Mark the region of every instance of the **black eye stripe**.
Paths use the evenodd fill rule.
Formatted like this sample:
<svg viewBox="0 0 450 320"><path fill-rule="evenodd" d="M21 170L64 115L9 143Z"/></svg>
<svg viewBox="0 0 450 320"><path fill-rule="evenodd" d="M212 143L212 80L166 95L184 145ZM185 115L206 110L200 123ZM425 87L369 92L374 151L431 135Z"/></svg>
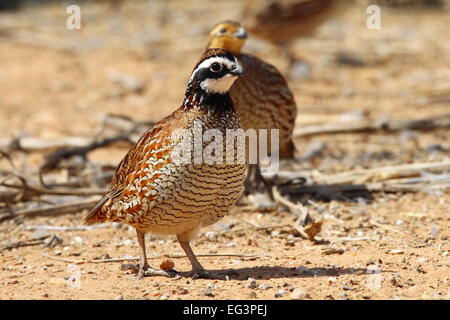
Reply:
<svg viewBox="0 0 450 320"><path fill-rule="evenodd" d="M202 68L197 71L194 78L194 81L196 81L200 82L207 79L218 79L224 76L228 73L228 70L224 68L218 72L214 72L209 69L211 68Z"/></svg>
<svg viewBox="0 0 450 320"><path fill-rule="evenodd" d="M222 65L220 63L216 62L214 63L210 66L210 70L214 72L218 72L222 70Z"/></svg>
<svg viewBox="0 0 450 320"><path fill-rule="evenodd" d="M221 55L213 56L207 59L221 58L215 60L208 64L205 63L206 59L198 64L196 67L195 72L192 76L190 82L195 82L199 83L207 79L218 79L223 77L230 73L230 72L237 67L235 65L237 61L233 55L229 52L225 53L227 54ZM215 71L211 70L212 65L217 63L220 67L220 70ZM203 63L203 64L199 69L199 65ZM235 66L235 68L232 67Z"/></svg>

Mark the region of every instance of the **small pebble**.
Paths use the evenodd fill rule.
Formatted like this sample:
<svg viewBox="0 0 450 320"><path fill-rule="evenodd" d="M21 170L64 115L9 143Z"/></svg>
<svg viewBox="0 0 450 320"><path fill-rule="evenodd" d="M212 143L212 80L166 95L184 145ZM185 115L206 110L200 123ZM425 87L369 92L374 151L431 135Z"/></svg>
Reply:
<svg viewBox="0 0 450 320"><path fill-rule="evenodd" d="M391 284L397 287L402 288L404 286L401 282L401 279L399 275L398 274L394 274L396 275L393 275L390 281L391 281Z"/></svg>
<svg viewBox="0 0 450 320"><path fill-rule="evenodd" d="M33 239L37 239L42 238L49 235L48 231L41 229L36 230L32 235L31 238Z"/></svg>
<svg viewBox="0 0 450 320"><path fill-rule="evenodd" d="M439 227L433 225L431 228L431 230L430 237L432 238L436 238L440 231Z"/></svg>
<svg viewBox="0 0 450 320"><path fill-rule="evenodd" d="M343 289L347 291L352 291L357 289L354 287L349 286L345 285L344 287L343 285Z"/></svg>
<svg viewBox="0 0 450 320"><path fill-rule="evenodd" d="M249 293L248 296L250 299L256 299L257 298L257 294L253 291Z"/></svg>
<svg viewBox="0 0 450 320"><path fill-rule="evenodd" d="M416 269L417 272L419 273L423 273L423 274L427 273L420 264Z"/></svg>
<svg viewBox="0 0 450 320"><path fill-rule="evenodd" d="M214 297L214 295L211 288L209 287L205 287L207 288L204 288L202 292L203 294L203 295L211 297Z"/></svg>
<svg viewBox="0 0 450 320"><path fill-rule="evenodd" d="M84 238L82 238L78 236L77 236L73 238L71 242L71 243L76 244L83 245L85 243L83 239Z"/></svg>
<svg viewBox="0 0 450 320"><path fill-rule="evenodd" d="M126 239L128 240L124 240L122 244L126 246L128 246L133 245L134 241L130 239Z"/></svg>
<svg viewBox="0 0 450 320"><path fill-rule="evenodd" d="M169 258L165 258L159 266L161 270L167 270L174 269L175 265L173 261Z"/></svg>
<svg viewBox="0 0 450 320"><path fill-rule="evenodd" d="M349 300L349 299L346 293L339 293L338 295L338 299L341 300Z"/></svg>
<svg viewBox="0 0 450 320"><path fill-rule="evenodd" d="M216 233L210 231L205 234L206 239L208 239L208 241L215 242L219 241L218 240L218 237Z"/></svg>
<svg viewBox="0 0 450 320"><path fill-rule="evenodd" d="M271 287L265 284L260 284L258 287L258 289L262 290L266 290L270 288L271 288Z"/></svg>
<svg viewBox="0 0 450 320"><path fill-rule="evenodd" d="M387 253L392 254L403 254L405 253L404 250L400 249L395 249L391 250Z"/></svg>
<svg viewBox="0 0 450 320"><path fill-rule="evenodd" d="M371 259L369 259L366 264L366 266L372 265L376 264L375 261L374 261Z"/></svg>
<svg viewBox="0 0 450 320"><path fill-rule="evenodd" d="M311 67L310 67L304 63L298 62L294 64L290 70L290 78L294 80L292 81L299 81L305 79L311 72Z"/></svg>
<svg viewBox="0 0 450 320"><path fill-rule="evenodd" d="M189 293L188 289L184 288L181 288L181 290L180 288L178 292L180 292L178 293L184 295Z"/></svg>
<svg viewBox="0 0 450 320"><path fill-rule="evenodd" d="M333 277L328 277L327 279L327 283L330 285L333 283L337 282L337 278Z"/></svg>
<svg viewBox="0 0 450 320"><path fill-rule="evenodd" d="M323 255L340 254L342 254L346 251L342 248L330 247L327 248L325 248L322 252Z"/></svg>
<svg viewBox="0 0 450 320"><path fill-rule="evenodd" d="M420 257L416 260L420 263L426 263L428 260L428 258L426 257Z"/></svg>
<svg viewBox="0 0 450 320"><path fill-rule="evenodd" d="M294 239L288 239L285 243L285 245L290 246L295 246L296 242Z"/></svg>
<svg viewBox="0 0 450 320"><path fill-rule="evenodd" d="M299 266L301 267L297 267L296 270L297 271L301 273L301 274L305 274L309 272L309 268L304 266Z"/></svg>
<svg viewBox="0 0 450 320"><path fill-rule="evenodd" d="M249 282L244 285L245 288L251 289L255 289L259 286L257 286L257 282L254 280L253 280Z"/></svg>
<svg viewBox="0 0 450 320"><path fill-rule="evenodd" d="M170 295L166 293L167 294L163 294L160 298L162 300L167 300L170 296Z"/></svg>
<svg viewBox="0 0 450 320"><path fill-rule="evenodd" d="M306 292L302 289L301 288L297 288L291 293L290 298L293 300L298 300L311 299L311 298L310 294Z"/></svg>

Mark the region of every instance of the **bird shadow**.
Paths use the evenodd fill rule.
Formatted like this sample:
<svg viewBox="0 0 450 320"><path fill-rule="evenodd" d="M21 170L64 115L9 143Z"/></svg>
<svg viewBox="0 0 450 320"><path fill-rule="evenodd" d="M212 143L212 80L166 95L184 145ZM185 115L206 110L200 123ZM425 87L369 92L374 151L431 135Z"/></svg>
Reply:
<svg viewBox="0 0 450 320"><path fill-rule="evenodd" d="M359 202L361 198L367 203L371 203L374 198L372 193L365 184L344 185L329 185L325 184L317 185L303 185L301 183L286 183L278 185L280 189L281 194L288 197L291 201L304 203L306 204L309 199L317 201L322 201L326 202L335 201L344 201Z"/></svg>
<svg viewBox="0 0 450 320"><path fill-rule="evenodd" d="M256 267L250 267L235 269L208 269L206 276L200 277L203 278L221 280L246 280L250 278L262 280L267 280L281 278L298 278L321 277L338 276L347 274L356 275L360 275L367 274L367 269L363 268L319 267L314 267L310 268L302 266L298 267L264 266L258 266ZM192 272L176 272L180 277L192 278L193 276Z"/></svg>

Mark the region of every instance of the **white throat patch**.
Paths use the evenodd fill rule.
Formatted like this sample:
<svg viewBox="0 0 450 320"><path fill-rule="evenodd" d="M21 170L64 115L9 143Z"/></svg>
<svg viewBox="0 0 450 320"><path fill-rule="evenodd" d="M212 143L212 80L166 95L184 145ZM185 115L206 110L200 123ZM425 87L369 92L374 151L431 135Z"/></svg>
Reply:
<svg viewBox="0 0 450 320"><path fill-rule="evenodd" d="M202 89L209 93L218 93L223 94L229 91L230 88L234 82L237 78L238 77L230 74L227 74L223 77L218 79L207 79L201 82L200 85Z"/></svg>

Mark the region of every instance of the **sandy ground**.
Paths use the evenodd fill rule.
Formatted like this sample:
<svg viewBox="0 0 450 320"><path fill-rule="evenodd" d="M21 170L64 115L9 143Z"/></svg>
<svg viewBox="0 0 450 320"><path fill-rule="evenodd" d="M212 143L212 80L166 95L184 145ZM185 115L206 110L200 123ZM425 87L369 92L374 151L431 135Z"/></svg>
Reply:
<svg viewBox="0 0 450 320"><path fill-rule="evenodd" d="M19 241L53 235L62 240L47 248L42 244L0 251L0 299L291 299L450 299L449 228L450 199L448 191L431 193L375 193L350 199L303 199L306 209L324 221L320 235L322 242L305 241L292 227L297 217L283 208L268 204L265 208L239 207L218 223L203 230L193 247L203 265L212 270L235 270L228 281L219 280L191 279L188 274L190 265L186 258L173 258L175 269L182 273L177 278L149 277L138 280L132 270L123 270L124 262L92 263L93 259L134 257L139 255L135 232L126 226L107 224L88 230L44 231L35 229L40 225L77 228L85 212L57 217L7 221L0 224L0 248ZM187 6L181 1L143 3L136 1L115 12L100 4L83 6L84 23L80 32L65 29L65 10L59 3L39 8L29 8L16 13L1 13L0 80L0 139L7 140L19 135L52 138L72 135L86 137L94 135L103 116L108 113L126 115L140 121L161 119L181 103L187 78L204 47L209 28L224 18L238 18L241 7L239 2L204 2ZM370 118L414 119L442 115L449 111L449 100L429 99L448 90L450 51L448 20L449 10L403 10L383 9L382 30L372 31L365 27L365 7L359 4L338 20L330 21L319 30L314 38L298 40L294 45L295 53L311 63L311 75L305 79L292 79L290 83L299 107L299 125L330 117L349 117L361 115ZM300 158L319 142L328 146L314 159L301 164L305 170L313 169L331 173L344 170L423 161L437 161L449 158L450 138L449 132L443 129L426 132L415 132L325 135L296 139ZM147 235L148 254L160 256L149 261L152 266L159 267L162 255L183 253L174 237ZM285 71L286 63L276 47L251 38L246 48ZM117 164L127 150L127 146L116 146L89 154L90 161ZM142 93L128 90L111 81L111 71L131 76L143 85ZM24 170L33 170L41 163L43 154L15 153L14 157ZM364 60L365 67L339 66L334 60L339 52L348 52ZM8 168L8 161L0 159L0 169ZM249 198L248 203L258 203L257 199ZM330 248L339 249L328 255Z"/></svg>

